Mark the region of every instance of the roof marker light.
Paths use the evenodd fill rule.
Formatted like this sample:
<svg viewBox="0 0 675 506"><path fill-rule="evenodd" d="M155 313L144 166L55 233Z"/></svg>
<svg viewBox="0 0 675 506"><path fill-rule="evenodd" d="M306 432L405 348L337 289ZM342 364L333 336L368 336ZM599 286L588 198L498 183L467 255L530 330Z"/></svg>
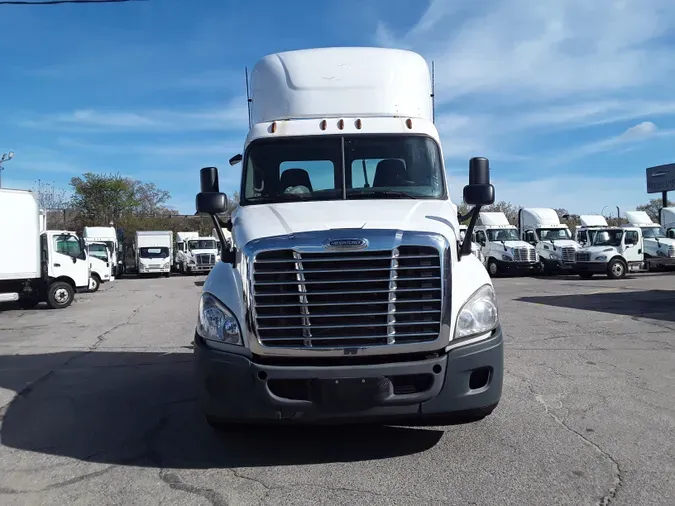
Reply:
<svg viewBox="0 0 675 506"><path fill-rule="evenodd" d="M322 130L326 130L327 126L327 119L326 121L325 119L320 122L320 129Z"/></svg>
<svg viewBox="0 0 675 506"><path fill-rule="evenodd" d="M357 119L355 123L355 125L357 129L361 129L362 127L362 121L361 119Z"/></svg>
<svg viewBox="0 0 675 506"><path fill-rule="evenodd" d="M342 130L344 127L344 120L342 119L341 118L338 122L337 127L338 125L338 129Z"/></svg>
<svg viewBox="0 0 675 506"><path fill-rule="evenodd" d="M409 117L406 121L406 126L410 129L412 129L412 121Z"/></svg>
<svg viewBox="0 0 675 506"><path fill-rule="evenodd" d="M277 124L276 121L272 123L270 127L270 131L271 133L275 133L277 128Z"/></svg>

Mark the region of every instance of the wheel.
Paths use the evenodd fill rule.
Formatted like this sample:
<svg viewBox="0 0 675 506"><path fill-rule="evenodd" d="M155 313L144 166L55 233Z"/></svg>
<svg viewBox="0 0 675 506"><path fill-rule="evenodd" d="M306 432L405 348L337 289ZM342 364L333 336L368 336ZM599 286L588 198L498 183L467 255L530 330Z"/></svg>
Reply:
<svg viewBox="0 0 675 506"><path fill-rule="evenodd" d="M169 272L165 273L164 272L164 277L169 278L171 275L171 273Z"/></svg>
<svg viewBox="0 0 675 506"><path fill-rule="evenodd" d="M609 262L607 269L607 276L611 279L620 279L625 277L627 268L625 263L620 259L614 259Z"/></svg>
<svg viewBox="0 0 675 506"><path fill-rule="evenodd" d="M185 271L184 264L182 263L180 263L178 268L179 272L181 275L185 275Z"/></svg>
<svg viewBox="0 0 675 506"><path fill-rule="evenodd" d="M550 276L552 273L552 271L547 265L544 261L540 261L538 271L541 275L546 276Z"/></svg>
<svg viewBox="0 0 675 506"><path fill-rule="evenodd" d="M491 277L497 276L499 273L499 267L495 259L491 258L488 261L488 273L489 273Z"/></svg>
<svg viewBox="0 0 675 506"><path fill-rule="evenodd" d="M94 274L90 277L89 286L89 291L93 293L99 290L100 286L101 283L99 278L98 275Z"/></svg>
<svg viewBox="0 0 675 506"><path fill-rule="evenodd" d="M75 291L71 285L62 281L56 281L49 286L47 296L47 302L50 308L55 309L62 309L68 307L73 302Z"/></svg>
<svg viewBox="0 0 675 506"><path fill-rule="evenodd" d="M589 272L580 272L579 275L582 279L589 279L593 277L593 273Z"/></svg>
<svg viewBox="0 0 675 506"><path fill-rule="evenodd" d="M22 309L32 309L36 307L39 303L40 301L39 297L35 296L27 296L19 299L18 303L19 305Z"/></svg>

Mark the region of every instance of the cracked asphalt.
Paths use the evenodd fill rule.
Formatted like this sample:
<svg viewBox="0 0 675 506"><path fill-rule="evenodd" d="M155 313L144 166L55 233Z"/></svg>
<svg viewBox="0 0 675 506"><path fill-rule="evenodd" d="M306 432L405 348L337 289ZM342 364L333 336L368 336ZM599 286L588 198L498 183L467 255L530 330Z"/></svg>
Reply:
<svg viewBox="0 0 675 506"><path fill-rule="evenodd" d="M221 434L208 427L197 410L193 388L191 344L201 277L115 280L94 294L82 294L70 308L61 311L0 308L0 504L148 505L350 505L491 504L622 505L675 504L675 274L640 275L623 280L563 278L507 278L495 280L506 337L506 374L502 401L492 416L473 425L415 428L397 427L282 429Z"/></svg>

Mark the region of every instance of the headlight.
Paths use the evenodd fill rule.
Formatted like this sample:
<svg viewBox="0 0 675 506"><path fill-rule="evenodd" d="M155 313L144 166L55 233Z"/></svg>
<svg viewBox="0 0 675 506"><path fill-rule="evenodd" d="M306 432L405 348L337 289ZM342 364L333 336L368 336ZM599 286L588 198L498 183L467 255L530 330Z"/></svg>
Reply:
<svg viewBox="0 0 675 506"><path fill-rule="evenodd" d="M605 261L607 258L607 256L603 255L595 257L596 262L597 261Z"/></svg>
<svg viewBox="0 0 675 506"><path fill-rule="evenodd" d="M559 259L559 255L555 253L551 253L549 256L550 259L553 260L557 260Z"/></svg>
<svg viewBox="0 0 675 506"><path fill-rule="evenodd" d="M512 261L512 259L509 255L503 254L502 255L502 260L505 261Z"/></svg>
<svg viewBox="0 0 675 506"><path fill-rule="evenodd" d="M499 323L498 312L495 293L491 285L482 285L469 299L460 310L454 336L455 339L464 338L478 334L488 332L495 328Z"/></svg>
<svg viewBox="0 0 675 506"><path fill-rule="evenodd" d="M237 345L243 345L239 324L233 314L226 308L213 296L205 292L200 299L198 315L198 323L197 332L203 339L223 343Z"/></svg>

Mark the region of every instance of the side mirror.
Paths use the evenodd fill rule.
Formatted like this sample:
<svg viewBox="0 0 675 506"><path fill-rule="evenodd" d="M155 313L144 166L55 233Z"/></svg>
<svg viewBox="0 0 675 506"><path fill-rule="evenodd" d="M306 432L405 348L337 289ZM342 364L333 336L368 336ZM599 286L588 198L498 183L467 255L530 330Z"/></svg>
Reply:
<svg viewBox="0 0 675 506"><path fill-rule="evenodd" d="M231 166L233 166L241 162L243 158L241 154L238 154L230 158L229 162Z"/></svg>
<svg viewBox="0 0 675 506"><path fill-rule="evenodd" d="M463 188L463 195L465 203L469 205L482 206L494 204L495 196L494 186L490 182L489 162L487 158L478 157L470 158L469 175L469 184Z"/></svg>
<svg viewBox="0 0 675 506"><path fill-rule="evenodd" d="M218 171L216 167L207 167L200 170L200 175L201 191L196 198L196 208L197 212L213 215L221 214L227 210L228 204L227 196L219 191L219 186Z"/></svg>

